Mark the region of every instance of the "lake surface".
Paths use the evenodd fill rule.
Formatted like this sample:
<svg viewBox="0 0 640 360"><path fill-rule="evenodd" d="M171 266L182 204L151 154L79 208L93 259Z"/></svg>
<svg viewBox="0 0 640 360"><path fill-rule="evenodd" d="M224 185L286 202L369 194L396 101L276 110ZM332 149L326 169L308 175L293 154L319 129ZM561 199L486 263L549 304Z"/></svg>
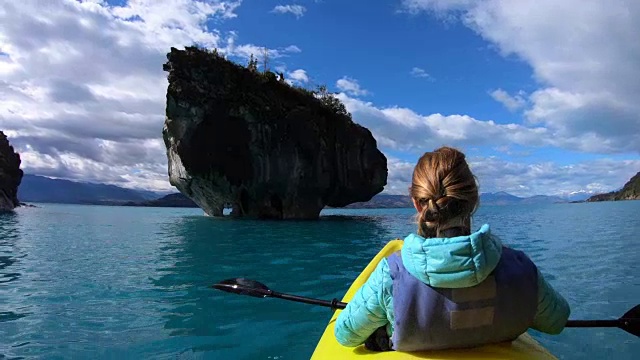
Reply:
<svg viewBox="0 0 640 360"><path fill-rule="evenodd" d="M208 218L198 209L144 208L38 204L39 208L21 208L14 214L0 215L0 358L39 358L278 359L289 360L309 358L332 313L326 308L275 299L262 299L225 293L207 287L223 278L246 277L263 282L276 291L326 299L341 298L353 279L388 240L402 238L415 229L412 209L346 210L324 210L320 221L259 221ZM553 285L566 297L572 308L572 319L615 319L640 302L640 201L598 203L481 207L474 219L474 230L486 221L507 245L526 251ZM556 337L531 331L532 335L561 359L640 359L640 339L616 328L568 328Z"/></svg>

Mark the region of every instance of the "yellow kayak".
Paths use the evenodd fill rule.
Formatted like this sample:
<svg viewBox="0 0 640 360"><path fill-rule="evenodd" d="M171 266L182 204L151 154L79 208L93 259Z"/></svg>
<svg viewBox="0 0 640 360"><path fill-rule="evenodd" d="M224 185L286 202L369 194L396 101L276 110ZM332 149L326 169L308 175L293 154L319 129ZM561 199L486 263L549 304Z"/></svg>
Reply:
<svg viewBox="0 0 640 360"><path fill-rule="evenodd" d="M447 350L416 352L412 353L391 351L383 352L375 352L367 350L363 345L356 347L345 347L338 343L334 335L334 327L337 316L341 310L336 310L329 322L312 355L311 360L315 360L382 359L492 359L520 359L527 360L558 359L525 332L519 338L512 342L490 345L469 349ZM376 255L352 284L342 299L343 302L349 302L358 290L365 282L381 260L402 248L403 240L396 239L391 241Z"/></svg>

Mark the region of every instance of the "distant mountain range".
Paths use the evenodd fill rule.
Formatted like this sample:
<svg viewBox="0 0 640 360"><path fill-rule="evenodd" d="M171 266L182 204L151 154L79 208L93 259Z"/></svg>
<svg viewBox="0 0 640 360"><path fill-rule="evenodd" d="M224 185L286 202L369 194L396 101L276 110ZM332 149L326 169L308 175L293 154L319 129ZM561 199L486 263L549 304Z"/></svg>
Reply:
<svg viewBox="0 0 640 360"><path fill-rule="evenodd" d="M85 204L112 205L135 201L145 201L159 198L161 194L152 191L134 190L106 184L77 182L59 179L54 179L42 176L25 174L18 189L18 199L22 202L58 203L77 204Z"/></svg>
<svg viewBox="0 0 640 360"><path fill-rule="evenodd" d="M569 200L556 196L538 195L527 197L520 197L504 192L498 192L494 193L483 193L480 197L480 205L502 205L525 204L538 204L561 203L565 203Z"/></svg>
<svg viewBox="0 0 640 360"><path fill-rule="evenodd" d="M18 197L21 202L58 203L79 204L112 205L158 207L198 207L193 201L180 193L167 194L158 192L129 189L116 186L96 183L87 183L56 179L41 176L25 174L18 192ZM577 193L565 198L554 196L537 195L530 197L520 197L504 192L482 193L480 197L481 205L543 204L585 200L591 195L587 193ZM412 207L410 197L406 195L396 195L378 194L367 202L353 203L344 208L401 208Z"/></svg>

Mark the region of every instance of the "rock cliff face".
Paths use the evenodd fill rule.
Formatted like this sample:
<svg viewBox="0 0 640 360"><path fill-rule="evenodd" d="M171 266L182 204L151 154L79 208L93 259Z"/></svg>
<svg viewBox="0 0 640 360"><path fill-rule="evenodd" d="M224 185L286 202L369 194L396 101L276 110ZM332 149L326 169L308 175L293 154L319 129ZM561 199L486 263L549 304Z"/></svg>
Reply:
<svg viewBox="0 0 640 360"><path fill-rule="evenodd" d="M17 192L23 176L23 172L20 168L21 161L19 154L15 152L4 133L0 130L0 212L12 210L20 204L17 198Z"/></svg>
<svg viewBox="0 0 640 360"><path fill-rule="evenodd" d="M259 218L292 219L311 219L317 218L323 206L342 207L351 203L367 201L382 190L387 181L387 163L369 130L354 123L346 112L340 113L319 100L309 91L293 87L280 80L271 72L263 73L235 64L214 53L188 46L184 51L172 48L163 67L168 73L169 83L166 100L166 118L163 130L163 136L167 152L170 183L212 216L221 216L225 205L231 204L232 215Z"/></svg>
<svg viewBox="0 0 640 360"><path fill-rule="evenodd" d="M629 200L640 200L640 172L639 172L634 176L625 184L621 190L613 192L602 194L598 194L593 196L586 200L588 202L608 201Z"/></svg>

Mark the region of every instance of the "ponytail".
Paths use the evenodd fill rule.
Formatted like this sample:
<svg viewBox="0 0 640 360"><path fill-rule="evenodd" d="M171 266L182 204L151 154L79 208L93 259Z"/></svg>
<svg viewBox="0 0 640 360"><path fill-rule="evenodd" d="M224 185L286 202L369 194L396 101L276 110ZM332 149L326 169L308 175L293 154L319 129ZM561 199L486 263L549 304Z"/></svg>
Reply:
<svg viewBox="0 0 640 360"><path fill-rule="evenodd" d="M421 206L421 210L417 217L419 235L425 237L438 237L441 231L456 223L460 226L470 227L469 219L477 207L478 199L477 183L466 162L464 154L455 149L444 147L432 152L428 152L423 155L414 169L412 185L410 189L410 196Z"/></svg>

